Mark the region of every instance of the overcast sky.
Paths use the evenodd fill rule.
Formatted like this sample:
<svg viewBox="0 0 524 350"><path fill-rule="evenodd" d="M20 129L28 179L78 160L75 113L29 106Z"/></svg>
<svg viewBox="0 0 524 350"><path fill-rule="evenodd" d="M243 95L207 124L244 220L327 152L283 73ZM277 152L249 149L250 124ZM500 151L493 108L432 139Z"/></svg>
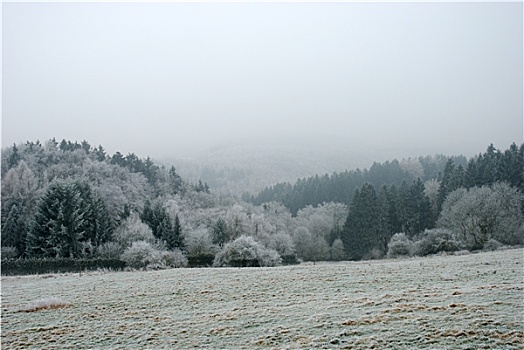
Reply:
<svg viewBox="0 0 524 350"><path fill-rule="evenodd" d="M357 140L375 147L397 147L439 153L473 154L483 152L491 142L501 149L523 141L523 3L127 3L4 3L2 31L3 61L2 145L48 139L87 140L93 145L101 144L111 153L116 151L154 157L181 156L219 144L271 137L275 140L298 137Z"/></svg>

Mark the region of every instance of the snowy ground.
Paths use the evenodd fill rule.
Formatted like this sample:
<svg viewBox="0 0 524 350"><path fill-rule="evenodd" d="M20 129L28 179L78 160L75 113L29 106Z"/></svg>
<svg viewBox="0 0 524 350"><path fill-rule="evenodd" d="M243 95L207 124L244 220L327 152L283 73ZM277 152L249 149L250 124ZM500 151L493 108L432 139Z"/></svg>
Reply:
<svg viewBox="0 0 524 350"><path fill-rule="evenodd" d="M453 256L365 262L324 263L274 268L177 269L160 271L2 277L2 319L1 340L3 349L83 349L87 348L114 349L188 349L193 348L216 349L389 349L524 349L524 316L523 249L515 249L488 253ZM22 313L38 299L63 300L66 307Z"/></svg>

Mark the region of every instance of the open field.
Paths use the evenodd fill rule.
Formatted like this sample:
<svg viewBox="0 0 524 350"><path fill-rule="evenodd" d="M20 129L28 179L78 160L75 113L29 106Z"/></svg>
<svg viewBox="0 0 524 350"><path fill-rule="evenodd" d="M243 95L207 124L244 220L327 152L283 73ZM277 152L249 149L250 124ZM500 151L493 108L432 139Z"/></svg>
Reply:
<svg viewBox="0 0 524 350"><path fill-rule="evenodd" d="M86 348L115 349L187 349L194 348L217 349L370 349L524 349L524 315L523 248L478 254L364 262L325 263L271 268L176 269L160 271L2 277L2 349L82 349ZM52 308L38 307L40 299L45 299Z"/></svg>

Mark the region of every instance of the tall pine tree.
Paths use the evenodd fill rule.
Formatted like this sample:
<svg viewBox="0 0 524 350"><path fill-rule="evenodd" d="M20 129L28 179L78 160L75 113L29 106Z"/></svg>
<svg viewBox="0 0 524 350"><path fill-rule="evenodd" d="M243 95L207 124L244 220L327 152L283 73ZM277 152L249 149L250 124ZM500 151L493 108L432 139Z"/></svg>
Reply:
<svg viewBox="0 0 524 350"><path fill-rule="evenodd" d="M360 189L356 189L349 209L349 213L346 222L342 231L341 238L348 256L352 260L359 260L363 258L373 257L374 253L383 254L386 240L389 234L387 224L388 210L386 198L379 199L372 184L366 183Z"/></svg>

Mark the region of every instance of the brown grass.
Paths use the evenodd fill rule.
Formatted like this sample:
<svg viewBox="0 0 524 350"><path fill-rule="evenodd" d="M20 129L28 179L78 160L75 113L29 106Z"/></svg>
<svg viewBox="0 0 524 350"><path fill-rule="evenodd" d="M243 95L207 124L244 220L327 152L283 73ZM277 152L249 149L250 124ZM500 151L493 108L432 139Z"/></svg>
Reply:
<svg viewBox="0 0 524 350"><path fill-rule="evenodd" d="M60 298L43 298L45 299L40 299L32 302L28 304L24 307L19 310L21 312L35 312L44 310L48 310L66 308L71 306L71 304L65 301Z"/></svg>

